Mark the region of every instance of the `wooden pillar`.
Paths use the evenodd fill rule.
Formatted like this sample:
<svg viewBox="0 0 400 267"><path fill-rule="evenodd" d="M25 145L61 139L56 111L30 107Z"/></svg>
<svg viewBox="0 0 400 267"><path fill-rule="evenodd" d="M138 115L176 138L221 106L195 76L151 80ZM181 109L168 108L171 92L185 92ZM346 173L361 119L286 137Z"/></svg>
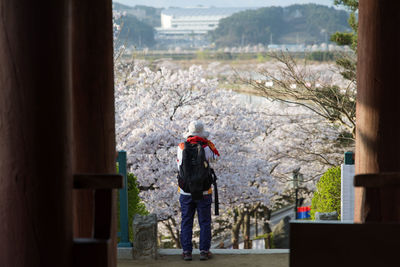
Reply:
<svg viewBox="0 0 400 267"><path fill-rule="evenodd" d="M396 1L371 1L359 1L359 29L358 52L357 81L358 85L357 100L357 113L356 158L355 165L357 174L373 174L380 179L380 183L386 183L382 177L381 173L400 173L400 167L400 54L399 50L400 44L400 17L398 13L400 2ZM374 188L357 188L355 203L355 222L400 222L400 188L388 185Z"/></svg>
<svg viewBox="0 0 400 267"><path fill-rule="evenodd" d="M115 132L113 57L112 0L72 0L71 10L72 20L71 34L72 46L73 113L73 173L90 173L105 174L116 173ZM110 266L116 266L116 190L112 193L108 190L97 190L95 196L91 190L79 191L74 191L74 236L79 237L89 237L93 235L95 238L112 239L112 244L110 248ZM112 221L107 217L112 213ZM95 212L92 206L96 201Z"/></svg>
<svg viewBox="0 0 400 267"><path fill-rule="evenodd" d="M70 152L70 86L68 78L67 19L67 0L54 1L0 0L0 219L0 266L22 267L72 266L72 182Z"/></svg>

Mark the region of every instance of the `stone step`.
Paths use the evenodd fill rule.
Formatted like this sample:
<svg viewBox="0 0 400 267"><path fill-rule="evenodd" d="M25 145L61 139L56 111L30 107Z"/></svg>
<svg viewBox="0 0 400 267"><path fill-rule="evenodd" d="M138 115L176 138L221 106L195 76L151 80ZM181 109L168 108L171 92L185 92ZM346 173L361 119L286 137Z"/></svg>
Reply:
<svg viewBox="0 0 400 267"><path fill-rule="evenodd" d="M254 254L252 255L261 254L266 254L264 255L273 254L289 254L289 249L211 249L210 251L215 255L245 255ZM132 248L118 248L118 260L128 260L132 259ZM182 255L182 249L158 249L158 255ZM198 255L200 253L198 249L194 249L193 252L194 255Z"/></svg>

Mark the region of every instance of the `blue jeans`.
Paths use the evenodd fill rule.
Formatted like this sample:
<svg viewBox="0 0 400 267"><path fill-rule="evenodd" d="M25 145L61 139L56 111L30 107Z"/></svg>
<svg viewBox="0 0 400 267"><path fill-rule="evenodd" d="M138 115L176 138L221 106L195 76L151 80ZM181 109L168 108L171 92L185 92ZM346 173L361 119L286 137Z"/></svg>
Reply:
<svg viewBox="0 0 400 267"><path fill-rule="evenodd" d="M204 195L202 200L193 201L191 195L182 195L181 193L179 201L180 201L182 218L181 225L181 244L184 251L192 251L192 241L193 223L195 211L197 210L200 229L200 250L208 251L210 249L211 241L211 212L212 194Z"/></svg>

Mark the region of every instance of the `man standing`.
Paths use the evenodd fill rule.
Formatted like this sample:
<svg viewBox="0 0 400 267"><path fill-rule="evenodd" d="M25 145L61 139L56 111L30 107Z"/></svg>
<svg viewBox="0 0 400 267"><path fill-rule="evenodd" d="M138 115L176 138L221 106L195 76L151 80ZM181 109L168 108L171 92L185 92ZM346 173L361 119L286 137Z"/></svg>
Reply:
<svg viewBox="0 0 400 267"><path fill-rule="evenodd" d="M212 180L210 170L209 162L215 160L219 154L213 143L208 140L209 132L205 131L202 121L194 121L189 124L188 132L184 134L184 138L186 138L186 142L178 144L177 161L179 172L178 178L182 219L181 226L181 242L183 250L183 260L192 260L192 237L194 216L197 209L200 231L200 260L208 260L211 256L210 250L211 240L211 226Z"/></svg>

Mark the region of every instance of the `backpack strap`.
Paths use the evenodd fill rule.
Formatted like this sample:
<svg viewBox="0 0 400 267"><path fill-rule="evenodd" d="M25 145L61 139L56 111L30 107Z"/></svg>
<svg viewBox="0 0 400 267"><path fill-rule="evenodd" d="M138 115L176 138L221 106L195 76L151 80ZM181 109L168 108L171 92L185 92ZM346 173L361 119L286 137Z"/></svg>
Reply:
<svg viewBox="0 0 400 267"><path fill-rule="evenodd" d="M216 176L214 171L211 167L210 169L212 178L212 183L214 187L214 201L215 207L214 212L215 210L215 215L219 215L219 199L217 185L216 180L217 182L217 176Z"/></svg>

